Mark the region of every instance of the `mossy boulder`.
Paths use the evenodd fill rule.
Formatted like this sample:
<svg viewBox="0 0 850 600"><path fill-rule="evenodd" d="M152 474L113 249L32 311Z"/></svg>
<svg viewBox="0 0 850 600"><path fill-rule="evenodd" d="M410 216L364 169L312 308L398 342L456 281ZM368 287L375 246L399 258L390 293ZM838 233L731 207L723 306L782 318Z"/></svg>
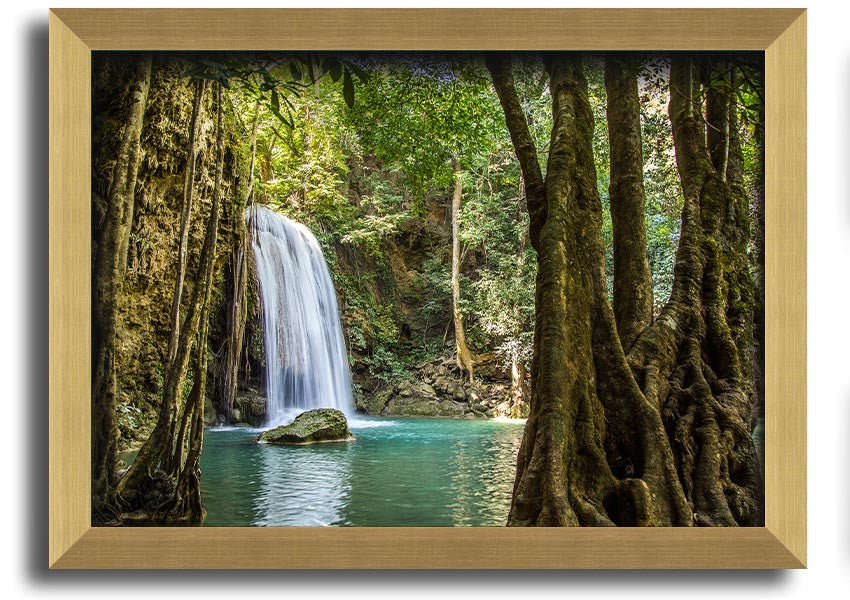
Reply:
<svg viewBox="0 0 850 600"><path fill-rule="evenodd" d="M388 402L394 395L394 390L390 386L374 392L368 393L359 390L355 397L355 408L359 411L372 415L380 415Z"/></svg>
<svg viewBox="0 0 850 600"><path fill-rule="evenodd" d="M266 416L266 398L262 395L254 391L240 391L235 400L231 417L231 421L243 421L254 427L260 426L265 422Z"/></svg>
<svg viewBox="0 0 850 600"><path fill-rule="evenodd" d="M342 412L336 409L315 409L299 414L291 424L282 426L266 431L259 435L258 442L277 444L309 444L313 443L349 440L353 438L345 416Z"/></svg>

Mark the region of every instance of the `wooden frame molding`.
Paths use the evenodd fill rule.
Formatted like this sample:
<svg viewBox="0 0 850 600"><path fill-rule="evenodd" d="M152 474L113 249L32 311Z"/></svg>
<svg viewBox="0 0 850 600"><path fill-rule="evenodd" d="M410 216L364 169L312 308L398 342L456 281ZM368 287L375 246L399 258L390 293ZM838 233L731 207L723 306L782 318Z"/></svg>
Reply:
<svg viewBox="0 0 850 600"><path fill-rule="evenodd" d="M803 9L388 9L192 9L57 9L50 11L49 212L49 565L53 568L477 568L801 568L806 562L806 15ZM90 289L91 54L93 50L160 50L217 49L380 50L445 49L468 50L764 50L766 75L766 424L766 526L762 528L618 528L150 528L92 528L90 522Z"/></svg>

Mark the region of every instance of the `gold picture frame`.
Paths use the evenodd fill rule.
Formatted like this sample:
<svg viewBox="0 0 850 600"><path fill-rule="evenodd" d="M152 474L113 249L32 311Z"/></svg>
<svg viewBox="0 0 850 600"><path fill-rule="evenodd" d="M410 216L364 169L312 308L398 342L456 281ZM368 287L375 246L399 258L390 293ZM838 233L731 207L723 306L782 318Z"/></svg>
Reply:
<svg viewBox="0 0 850 600"><path fill-rule="evenodd" d="M449 568L453 569L558 568L801 568L806 562L806 15L804 9L343 9L191 9L53 9L49 17L50 106L49 111L49 564L51 568L365 568L372 569ZM753 50L766 52L766 404L765 527L757 528L205 528L92 528L90 522L90 226L91 52L95 50L144 50L324 49L329 50L489 50Z"/></svg>

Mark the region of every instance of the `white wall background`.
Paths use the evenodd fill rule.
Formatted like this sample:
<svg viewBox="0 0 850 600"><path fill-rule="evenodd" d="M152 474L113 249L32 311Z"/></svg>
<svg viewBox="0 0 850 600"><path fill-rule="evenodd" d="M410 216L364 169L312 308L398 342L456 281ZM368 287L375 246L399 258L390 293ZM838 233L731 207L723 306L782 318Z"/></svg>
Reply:
<svg viewBox="0 0 850 600"><path fill-rule="evenodd" d="M196 595L210 597L331 595L358 598L485 596L492 598L543 597L665 598L846 597L850 581L850 306L850 38L848 5L824 0L809 2L809 446L809 570L788 572L605 572L523 573L519 572L287 573L61 573L46 570L46 456L47 246L47 6L116 6L118 2L73 3L11 0L1 8L3 56L0 91L3 138L0 185L0 283L0 335L3 339L0 361L0 433L4 470L0 485L2 542L0 595L11 598L22 596L65 596L85 598L183 598ZM568 2L441 2L416 2L420 6L570 6ZM584 2L576 6L684 6L685 2ZM294 6L390 6L403 3L315 2L288 3ZM800 6L803 2L747 2L751 6ZM226 2L183 2L176 6L227 6ZM740 6L738 2L702 3L698 6ZM282 2L253 2L249 5L282 6ZM169 6L164 1L128 5Z"/></svg>

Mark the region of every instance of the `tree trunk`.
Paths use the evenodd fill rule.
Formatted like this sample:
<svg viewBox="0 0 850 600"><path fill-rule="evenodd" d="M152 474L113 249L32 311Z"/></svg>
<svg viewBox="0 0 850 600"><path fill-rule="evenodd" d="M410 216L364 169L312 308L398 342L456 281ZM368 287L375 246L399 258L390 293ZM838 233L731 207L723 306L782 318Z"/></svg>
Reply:
<svg viewBox="0 0 850 600"><path fill-rule="evenodd" d="M186 172L184 179L184 188L180 227L180 234L177 251L177 264L170 320L170 335L166 364L166 390L169 386L168 378L174 371L174 364L180 338L180 308L185 276L190 219L193 202L195 182L196 161L198 149L198 141L202 119L203 99L207 81L200 79L195 81L193 107L190 125L190 133ZM168 420L167 446L173 443L176 411L176 401L166 395L160 409L160 415Z"/></svg>
<svg viewBox="0 0 850 600"><path fill-rule="evenodd" d="M220 81L217 86L217 153L212 205L202 250L201 263L203 271L196 288L203 286L203 293L200 326L196 348L196 362L195 383L197 391L183 410L193 414L187 456L184 464L176 463L175 470L180 464L173 507L169 507L162 520L173 522L198 522L203 520L206 514L201 498L199 464L203 441L204 417L204 401L206 397L206 385L208 370L208 352L207 345L210 305L220 212L224 155L223 104L222 85Z"/></svg>
<svg viewBox="0 0 850 600"><path fill-rule="evenodd" d="M657 440L664 437L660 416L647 405L630 373L616 331L613 312L608 301L601 236L602 216L592 155L592 119L580 56L555 57L549 65L554 121L546 179L547 218L539 237L535 341L531 412L520 451L509 525L682 525L690 522L683 495L677 484L672 456Z"/></svg>
<svg viewBox="0 0 850 600"><path fill-rule="evenodd" d="M452 307L456 346L457 360L457 366L468 373L470 382L474 381L474 363L470 352L466 344L462 313L460 306L460 267L461 257L459 233L459 221L462 193L461 173L458 159L454 157L452 161L452 165L455 181L452 199L452 265L451 276L452 298Z"/></svg>
<svg viewBox="0 0 850 600"><path fill-rule="evenodd" d="M537 251L539 244L539 234L546 219L547 204L545 194L545 185L540 166L536 147L529 131L528 122L517 94L511 69L511 59L509 54L501 53L487 53L485 57L485 63L490 73L505 116L506 123L521 169L524 184L526 203L530 219L529 236L532 247Z"/></svg>
<svg viewBox="0 0 850 600"><path fill-rule="evenodd" d="M595 225L593 212L587 210L595 190L595 175L587 130L592 131L592 119L586 96L580 97L580 88L585 85L580 59L572 55L556 61L549 66L553 101L554 122L545 186L546 220L539 232L532 231L530 237L538 241L538 272L536 282L535 365L530 412L518 458L513 498L508 521L508 525L612 525L612 521L606 516L603 502L616 483L604 458L604 421L601 408L593 389L593 366L590 318L592 296L589 271L570 273L570 265L579 265L582 259L581 228ZM503 106L511 103L508 93L499 93ZM592 171L587 172L587 158Z"/></svg>
<svg viewBox="0 0 850 600"><path fill-rule="evenodd" d="M208 352L207 345L211 295L222 191L221 183L223 170L224 154L223 110L222 86L220 82L217 86L217 153L212 205L202 250L199 277L194 291L193 304L198 302L198 290L202 288L200 327L195 352L195 378L190 396L184 407L184 413L192 416L185 420L191 424L186 461L182 461L183 451L182 439L175 452L172 470L177 478L173 502L166 505L156 519L165 522L198 522L204 519L206 513L201 499L199 463L203 440L204 406L208 368Z"/></svg>
<svg viewBox="0 0 850 600"><path fill-rule="evenodd" d="M628 356L635 373L643 373L643 392L660 408L676 458L680 480L698 525L760 525L763 521L762 488L749 422L751 407L749 356L752 339L752 285L746 261L746 246L748 239L748 206L736 182L720 175L718 168L729 160L711 156L701 118L696 111L693 65L688 56L674 55L671 70L670 113L677 161L684 197L682 229L671 297L658 319L641 336ZM729 125L708 121L709 131L727 131ZM729 139L714 148L730 146ZM720 119L728 119L728 111Z"/></svg>
<svg viewBox="0 0 850 600"><path fill-rule="evenodd" d="M626 357L607 296L601 235L601 214L592 155L592 118L579 56L559 55L549 62L554 122L545 182L542 228L529 231L539 244L531 410L519 453L509 525L751 525L760 523L760 495L752 440L741 416L747 412L746 375L741 358L746 342L746 265L742 262L746 212L741 214L740 198L717 174L709 159L704 131L700 142L690 65L685 70L678 55L674 60L671 107L677 159L685 197L681 238L671 299L657 320L640 333ZM528 134L513 107L520 107L508 68L489 57L488 62L514 144ZM521 167L535 169L526 144L515 145Z"/></svg>
<svg viewBox="0 0 850 600"><path fill-rule="evenodd" d="M231 292L228 306L225 333L225 346L218 409L225 415L227 422L231 422L232 411L237 391L239 367L247 321L247 287L248 267L247 263L248 243L248 232L240 213L236 226L236 233L231 254ZM246 206L252 202L256 145L259 114L259 100L255 104L251 141L251 156L248 173L248 180L245 202Z"/></svg>
<svg viewBox="0 0 850 600"><path fill-rule="evenodd" d="M174 445L176 414L161 412L155 428L139 452L133 464L118 485L117 490L126 511L138 511L141 515L164 521L181 518L194 505L194 501L186 498L184 494L194 494L196 489L192 479L194 471L186 468L193 459L193 448L201 444L203 425L203 407L207 374L206 363L207 322L209 318L209 299L212 284L220 209L221 183L223 167L223 140L221 92L219 87L217 115L217 153L212 204L200 257L199 268L184 325L180 330L172 370L167 374L163 402L171 403L177 410L179 400L183 394L191 354L197 336L197 392L183 405L183 415L189 414L187 421L191 426L188 455L184 464L180 464L183 454L182 439L179 449ZM142 504L158 495L167 497L163 506L149 506ZM192 515L199 516L198 510Z"/></svg>
<svg viewBox="0 0 850 600"><path fill-rule="evenodd" d="M706 142L709 155L715 170L723 181L727 179L727 168L730 157L730 109L734 106L729 67L721 62L720 69L706 64L707 83L706 88Z"/></svg>
<svg viewBox="0 0 850 600"><path fill-rule="evenodd" d="M605 82L607 98L607 116L610 150L610 174L609 195L613 234L613 260L614 264L613 305L619 337L625 351L629 350L639 334L651 323L653 315L652 283L646 245L641 122L637 77L639 66L636 60L608 55L605 59Z"/></svg>
<svg viewBox="0 0 850 600"><path fill-rule="evenodd" d="M92 366L92 491L93 509L96 514L110 503L111 490L115 482L117 435L114 419L117 389L115 367L117 312L126 272L128 244L133 220L135 190L141 155L140 140L145 108L151 80L151 56L137 58L134 72L129 82L131 103L126 112L125 124L112 173L112 180L108 192L106 212L94 258L92 298Z"/></svg>
<svg viewBox="0 0 850 600"><path fill-rule="evenodd" d="M521 407L529 401L529 393L528 386L526 381L527 375L525 364L515 356L512 356L511 363L511 385L512 407L510 416L513 418L522 418L521 411Z"/></svg>

